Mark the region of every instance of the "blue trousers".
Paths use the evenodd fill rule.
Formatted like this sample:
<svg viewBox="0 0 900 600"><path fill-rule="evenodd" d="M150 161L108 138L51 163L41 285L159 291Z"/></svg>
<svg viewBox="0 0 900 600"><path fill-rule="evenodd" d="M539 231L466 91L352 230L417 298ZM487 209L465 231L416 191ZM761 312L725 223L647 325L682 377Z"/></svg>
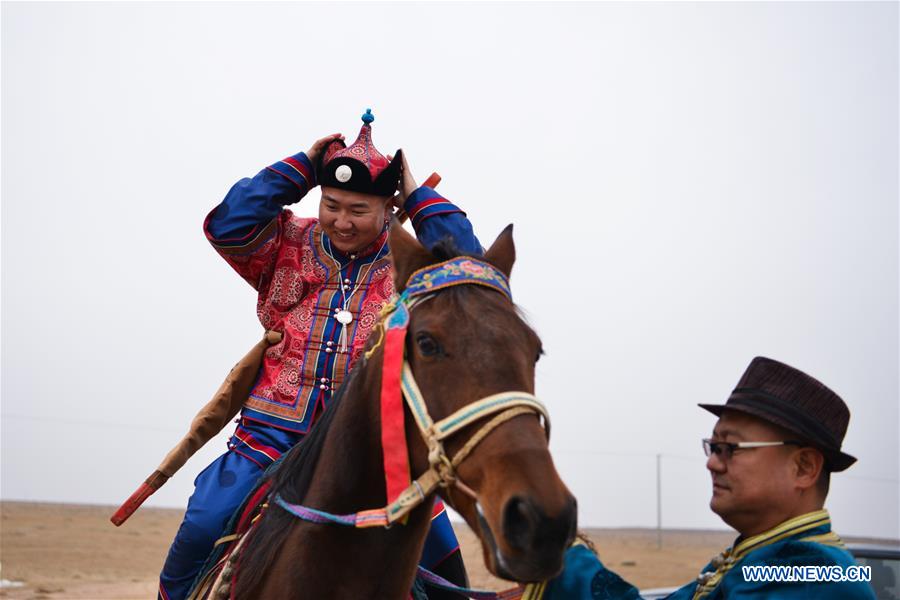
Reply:
<svg viewBox="0 0 900 600"><path fill-rule="evenodd" d="M159 600L180 600L186 598L194 580L234 512L262 475L263 470L258 464L230 450L222 455L196 477L194 493L190 497L185 515L169 551L160 576Z"/></svg>
<svg viewBox="0 0 900 600"><path fill-rule="evenodd" d="M191 497L182 523L171 546L160 576L158 600L181 600L186 598L194 580L201 569L212 549L215 541L221 536L232 515L265 471L261 465L230 449L212 463L198 475L195 481L195 490ZM458 543L446 513L442 513L433 519L420 564L432 570L458 549Z"/></svg>

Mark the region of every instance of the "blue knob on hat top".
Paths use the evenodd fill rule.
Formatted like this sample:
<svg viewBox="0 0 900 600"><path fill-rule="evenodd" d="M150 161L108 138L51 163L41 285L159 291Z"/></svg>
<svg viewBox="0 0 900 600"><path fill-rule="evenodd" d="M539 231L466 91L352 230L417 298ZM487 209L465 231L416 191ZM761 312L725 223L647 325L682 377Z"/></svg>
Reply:
<svg viewBox="0 0 900 600"><path fill-rule="evenodd" d="M370 108L366 108L366 113L362 115L362 121L367 124L368 124L372 123L375 119L374 115L372 113Z"/></svg>

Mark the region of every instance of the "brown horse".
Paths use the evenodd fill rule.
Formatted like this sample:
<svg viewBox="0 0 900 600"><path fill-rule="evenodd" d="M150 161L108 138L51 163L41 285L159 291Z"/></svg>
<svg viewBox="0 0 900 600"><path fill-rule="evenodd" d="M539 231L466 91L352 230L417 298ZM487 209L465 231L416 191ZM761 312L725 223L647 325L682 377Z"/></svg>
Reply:
<svg viewBox="0 0 900 600"><path fill-rule="evenodd" d="M386 504L379 404L383 348L370 338L371 355L361 359L312 432L287 456L273 477L269 505L239 551L230 592L238 600L262 598L407 598L430 524L432 496L409 513L407 522L387 528L356 529L299 520L271 501L276 493L288 501L340 515ZM564 553L576 531L576 502L556 472L539 417L524 411L492 429L454 472L464 484L442 488L441 497L461 515L481 539L486 566L496 576L521 582L546 580L560 572ZM463 285L442 290L411 310L405 345L406 358L435 422L484 397L512 390L534 393L534 365L542 352L540 340L504 295L478 285ZM398 294L412 272L459 254L448 244L439 244L432 255L398 225L393 227L389 240ZM429 469L429 453L407 407L404 427L413 478ZM515 257L511 225L501 234L482 259L509 277ZM454 456L479 429L475 423L445 442L447 456Z"/></svg>

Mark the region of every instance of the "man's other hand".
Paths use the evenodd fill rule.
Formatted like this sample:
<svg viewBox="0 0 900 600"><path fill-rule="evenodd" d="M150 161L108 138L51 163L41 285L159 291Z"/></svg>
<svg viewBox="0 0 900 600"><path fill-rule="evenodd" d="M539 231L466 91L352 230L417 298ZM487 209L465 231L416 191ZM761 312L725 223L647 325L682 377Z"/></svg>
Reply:
<svg viewBox="0 0 900 600"><path fill-rule="evenodd" d="M330 143L338 139L342 140L346 139L344 135L340 133L335 133L317 140L306 153L308 158L313 165L317 164L319 156L327 147Z"/></svg>
<svg viewBox="0 0 900 600"><path fill-rule="evenodd" d="M409 195L416 190L418 186L412 174L407 159L405 151L401 157L401 175L398 193L393 199L393 203L396 208L402 210L404 204Z"/></svg>

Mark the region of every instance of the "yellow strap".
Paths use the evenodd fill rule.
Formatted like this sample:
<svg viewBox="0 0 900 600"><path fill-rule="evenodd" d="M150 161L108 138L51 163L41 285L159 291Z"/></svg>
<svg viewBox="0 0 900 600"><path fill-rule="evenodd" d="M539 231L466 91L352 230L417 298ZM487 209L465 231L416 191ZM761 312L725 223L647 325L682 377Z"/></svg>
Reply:
<svg viewBox="0 0 900 600"><path fill-rule="evenodd" d="M433 422L424 403L424 399L414 377L410 366L408 362L404 360L402 370L401 385L401 389L421 432L426 433L432 427Z"/></svg>
<svg viewBox="0 0 900 600"><path fill-rule="evenodd" d="M448 417L434 424L433 429L438 440L443 440L460 430L492 413L516 406L526 406L543 417L546 434L549 439L550 422L548 412L542 403L533 395L526 392L514 391L495 394L465 406Z"/></svg>
<svg viewBox="0 0 900 600"><path fill-rule="evenodd" d="M521 595L521 600L541 600L546 590L547 584L546 582L540 582L536 583L530 583L526 585L522 597Z"/></svg>
<svg viewBox="0 0 900 600"><path fill-rule="evenodd" d="M829 532L823 534L804 537L799 540L803 542L810 542L846 549L846 547L842 539L834 532Z"/></svg>
<svg viewBox="0 0 900 600"><path fill-rule="evenodd" d="M494 429L503 423L517 416L524 414L533 414L533 410L529 407L521 407L511 408L496 416L487 423L474 435L469 438L466 443L456 454L452 459L451 463L454 468L458 466L487 435Z"/></svg>
<svg viewBox="0 0 900 600"><path fill-rule="evenodd" d="M788 520L767 531L744 540L735 546L731 554L737 560L750 551L763 547L783 539L826 524L830 523L830 517L827 509L820 509Z"/></svg>
<svg viewBox="0 0 900 600"><path fill-rule="evenodd" d="M218 539L214 544L214 548L224 543L230 542L240 538L242 534L232 534L230 535L224 536Z"/></svg>
<svg viewBox="0 0 900 600"><path fill-rule="evenodd" d="M423 502L425 498L437 488L440 482L440 475L435 469L428 469L418 478L391 503L386 508L387 516L389 523L393 523L403 518L414 508Z"/></svg>

